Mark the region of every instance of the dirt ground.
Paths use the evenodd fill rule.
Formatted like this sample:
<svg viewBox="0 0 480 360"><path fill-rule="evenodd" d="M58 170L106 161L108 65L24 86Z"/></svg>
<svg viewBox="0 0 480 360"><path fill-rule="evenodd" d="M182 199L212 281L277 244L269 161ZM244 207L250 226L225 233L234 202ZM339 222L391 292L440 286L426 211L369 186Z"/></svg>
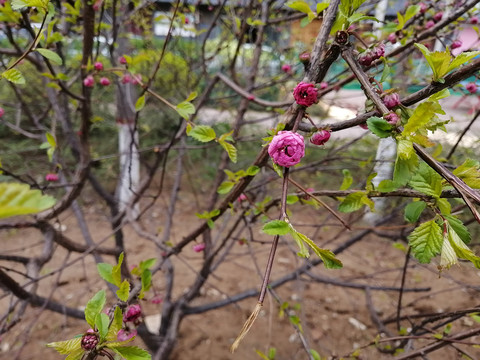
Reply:
<svg viewBox="0 0 480 360"><path fill-rule="evenodd" d="M340 270L327 270L321 265L310 271L314 276L352 284L368 284L372 290L348 288L313 280L304 274L274 290L281 302L290 304L287 313L281 318L279 304L272 296L268 296L261 314L236 353L230 355L229 348L256 303L255 296L203 314L187 316L182 323L172 360L194 360L261 359L256 351L267 353L269 348L276 348L276 360L308 359L299 335L289 320L288 314L298 316L308 348L316 350L324 359L334 356L346 356L359 347L361 359L394 359L393 355L380 352L372 343L379 332L373 317L383 320L395 318L399 296L397 291L377 291L374 287L399 287L405 258L404 251L395 247L392 240L371 235L338 255L345 267ZM402 302L402 315L416 316L421 314L442 313L478 306L480 272L467 263L456 266L439 276L435 264L422 265L411 259L407 273L405 288L432 288L427 292L405 292ZM0 359L59 359L65 358L44 345L49 342L68 339L87 330L86 323L37 308L28 308L21 322L3 335L0 344ZM194 306L221 300L250 289L258 289L269 249L269 244L254 243L242 245L232 238L235 243L232 250L202 290L202 296L194 302ZM92 256L88 256L59 272L40 281L39 294L64 302L80 309L93 294L105 285L96 274L95 263ZM32 230L1 232L2 253L15 254L41 252L41 234ZM201 263L202 255L188 247L174 263L176 269L174 297L187 289ZM112 246L113 240L105 216L105 209L99 208L93 198L86 202L86 216L95 242L106 239L105 246ZM280 244L271 279L278 279L302 264L302 259L296 256L291 239L285 238ZM125 235L130 265L155 255L157 251L152 243L142 238L130 227L125 227ZM199 221L194 215L196 208L191 196L182 195L179 202L180 216L173 230L171 240L176 243ZM313 238L319 246L333 249L362 230L358 228L349 233L332 223L317 232ZM291 221L294 225L306 233L315 234L314 224L324 215L322 209L313 211L300 207ZM46 275L63 264L81 257L58 248L53 258L41 273ZM83 240L73 214L67 213L59 220L65 227L65 235L82 244ZM161 201L143 220L144 227L151 229L163 225L161 212L165 205ZM432 360L460 359L461 355L455 348L447 346L425 357ZM465 331L480 326L472 317L466 317L453 323L451 333ZM157 314L161 306L149 303L150 295L142 304L145 314L149 316ZM467 345L455 344L476 359L480 359L480 350ZM163 277L160 271L153 278L154 287L161 295L163 288ZM409 345L418 348L433 341L429 335L427 340L417 340ZM392 336L398 335L393 322L386 325ZM4 310L11 298L2 296L0 305ZM469 343L480 344L480 336L465 340ZM268 241L272 240L257 232L254 237ZM113 263L113 258L105 256L103 261ZM408 321L402 321L402 326L406 328L410 326ZM134 341L142 347L141 338ZM431 332L440 334L443 328ZM388 346L380 341L378 347ZM388 337L384 334L377 339Z"/></svg>

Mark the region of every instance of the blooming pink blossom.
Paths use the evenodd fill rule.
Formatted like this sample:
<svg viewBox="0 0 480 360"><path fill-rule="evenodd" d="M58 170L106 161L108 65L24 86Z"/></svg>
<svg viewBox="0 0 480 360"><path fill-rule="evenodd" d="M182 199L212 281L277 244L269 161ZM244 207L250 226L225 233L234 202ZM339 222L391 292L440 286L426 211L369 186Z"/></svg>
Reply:
<svg viewBox="0 0 480 360"><path fill-rule="evenodd" d="M359 57L358 60L361 65L366 66L370 66L372 62L380 58L385 55L385 45L382 43L369 50L364 51Z"/></svg>
<svg viewBox="0 0 480 360"><path fill-rule="evenodd" d="M473 82L468 83L465 87L466 89L466 90L472 94L476 93L477 89L477 85Z"/></svg>
<svg viewBox="0 0 480 360"><path fill-rule="evenodd" d="M193 245L193 250L196 252L201 252L205 250L206 246L206 244L204 243L199 243L201 244L197 244Z"/></svg>
<svg viewBox="0 0 480 360"><path fill-rule="evenodd" d="M327 88L329 84L327 84L329 83L324 81L320 83L320 89L322 90Z"/></svg>
<svg viewBox="0 0 480 360"><path fill-rule="evenodd" d="M90 87L90 88L94 86L95 82L94 78L92 77L94 76L88 75L83 81L84 86L86 87Z"/></svg>
<svg viewBox="0 0 480 360"><path fill-rule="evenodd" d="M127 64L127 60L124 56L120 56L122 57L119 57L118 62L119 60L119 63L124 65Z"/></svg>
<svg viewBox="0 0 480 360"><path fill-rule="evenodd" d="M425 3L421 2L419 5L420 7L420 11L422 14L426 12L428 9L427 5Z"/></svg>
<svg viewBox="0 0 480 360"><path fill-rule="evenodd" d="M134 322L138 320L141 316L142 312L141 308L139 304L133 304L128 307L124 315L123 316L123 321L126 322Z"/></svg>
<svg viewBox="0 0 480 360"><path fill-rule="evenodd" d="M476 16L472 16L470 19L470 24L478 24L479 22L479 18Z"/></svg>
<svg viewBox="0 0 480 360"><path fill-rule="evenodd" d="M451 49L453 49L460 48L462 45L462 41L460 40L456 40L454 41L453 41L451 45Z"/></svg>
<svg viewBox="0 0 480 360"><path fill-rule="evenodd" d="M317 95L318 89L314 85L310 83L301 82L294 88L293 95L297 104L308 107L317 102Z"/></svg>
<svg viewBox="0 0 480 360"><path fill-rule="evenodd" d="M433 27L435 24L436 23L432 20L429 20L425 25L425 29L429 29Z"/></svg>
<svg viewBox="0 0 480 360"><path fill-rule="evenodd" d="M117 334L117 340L122 342L130 339L137 335L137 330L135 329L120 329Z"/></svg>
<svg viewBox="0 0 480 360"><path fill-rule="evenodd" d="M300 134L289 131L279 131L277 135L274 136L268 148L268 152L273 161L279 166L290 167L299 163L301 159L305 154L305 146L303 137Z"/></svg>
<svg viewBox="0 0 480 360"><path fill-rule="evenodd" d="M242 202L242 201L246 201L247 200L247 196L243 193L242 194L241 193L237 199L237 201Z"/></svg>
<svg viewBox="0 0 480 360"><path fill-rule="evenodd" d="M392 94L387 94L383 99L385 106L389 109L391 109L399 105L400 105L400 98L398 94L399 93L390 93Z"/></svg>
<svg viewBox="0 0 480 360"><path fill-rule="evenodd" d="M59 180L59 178L57 174L53 173L49 173L45 175L45 180L51 182L55 182Z"/></svg>
<svg viewBox="0 0 480 360"><path fill-rule="evenodd" d="M132 79L130 75L129 74L125 74L122 78L121 82L123 83L121 84L126 84L132 82Z"/></svg>
<svg viewBox="0 0 480 360"><path fill-rule="evenodd" d="M0 107L0 117L2 117L4 115L5 111L3 107Z"/></svg>
<svg viewBox="0 0 480 360"><path fill-rule="evenodd" d="M102 77L100 80L100 84L103 86L109 86L111 82L110 81L107 77Z"/></svg>
<svg viewBox="0 0 480 360"><path fill-rule="evenodd" d="M397 125L400 120L399 116L395 113L394 112L390 112L390 113L384 116L384 118L386 121L392 125Z"/></svg>
<svg viewBox="0 0 480 360"><path fill-rule="evenodd" d="M442 20L443 16L443 12L439 12L435 14L433 18L435 22L437 22L441 20Z"/></svg>
<svg viewBox="0 0 480 360"><path fill-rule="evenodd" d="M281 68L282 71L288 74L291 73L292 69L292 66L289 64L283 64Z"/></svg>
<svg viewBox="0 0 480 360"><path fill-rule="evenodd" d="M82 349L87 350L93 350L97 345L99 341L97 335L93 329L89 329L83 336L81 340L81 345Z"/></svg>
<svg viewBox="0 0 480 360"><path fill-rule="evenodd" d="M388 35L388 41L393 44L395 44L397 41L397 37L395 33L392 33Z"/></svg>
<svg viewBox="0 0 480 360"><path fill-rule="evenodd" d="M104 70L103 69L103 63L98 61L94 63L94 66L95 70L100 71Z"/></svg>
<svg viewBox="0 0 480 360"><path fill-rule="evenodd" d="M311 138L310 137L310 142L315 145L323 145L330 139L331 133L330 131L326 130L321 130L316 132L315 132Z"/></svg>

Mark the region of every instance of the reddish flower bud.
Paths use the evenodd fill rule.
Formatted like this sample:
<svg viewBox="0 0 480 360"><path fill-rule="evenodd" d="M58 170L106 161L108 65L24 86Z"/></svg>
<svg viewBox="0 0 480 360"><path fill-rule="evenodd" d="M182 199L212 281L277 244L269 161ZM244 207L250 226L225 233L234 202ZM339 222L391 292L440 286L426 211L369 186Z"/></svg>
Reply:
<svg viewBox="0 0 480 360"><path fill-rule="evenodd" d="M327 84L329 83L324 81L320 83L320 89L322 90L327 88L329 84Z"/></svg>
<svg viewBox="0 0 480 360"><path fill-rule="evenodd" d="M124 56L120 56L122 57L118 57L120 58L118 59L119 63L124 65L127 64L127 61L125 57Z"/></svg>
<svg viewBox="0 0 480 360"><path fill-rule="evenodd" d="M125 74L122 78L121 82L123 83L121 84L126 84L132 82L132 79L130 75L129 74Z"/></svg>
<svg viewBox="0 0 480 360"><path fill-rule="evenodd" d="M282 71L288 74L289 73L292 71L292 66L289 64L283 64L281 68Z"/></svg>
<svg viewBox="0 0 480 360"><path fill-rule="evenodd" d="M53 173L49 173L45 175L45 180L51 182L55 182L59 180L59 178L57 174Z"/></svg>
<svg viewBox="0 0 480 360"><path fill-rule="evenodd" d="M133 304L128 307L127 310L123 316L123 321L126 322L134 322L138 320L141 316L142 312L141 308L139 304Z"/></svg>
<svg viewBox="0 0 480 360"><path fill-rule="evenodd" d="M432 20L429 20L425 25L425 29L429 29L433 27L435 24L436 23Z"/></svg>
<svg viewBox="0 0 480 360"><path fill-rule="evenodd" d="M255 100L255 96L253 95L249 95L248 94L247 99L251 101L254 100Z"/></svg>
<svg viewBox="0 0 480 360"><path fill-rule="evenodd" d="M310 59L310 52L303 52L303 53L299 55L299 60L303 63L309 63Z"/></svg>
<svg viewBox="0 0 480 360"><path fill-rule="evenodd" d="M247 196L246 195L242 193L242 195L241 193L237 199L238 202L246 201L247 200Z"/></svg>
<svg viewBox="0 0 480 360"><path fill-rule="evenodd" d="M3 107L0 107L0 117L2 117L4 115L5 111Z"/></svg>
<svg viewBox="0 0 480 360"><path fill-rule="evenodd" d="M389 123L394 126L397 125L400 120L399 116L396 113L392 112L384 116L384 119Z"/></svg>
<svg viewBox="0 0 480 360"><path fill-rule="evenodd" d="M400 99L398 93L390 93L392 94L387 94L383 99L385 106L389 109L391 109L399 105L400 105Z"/></svg>
<svg viewBox="0 0 480 360"><path fill-rule="evenodd" d="M155 304L159 304L163 302L163 298L159 295L158 294L154 296L150 301L151 303Z"/></svg>
<svg viewBox="0 0 480 360"><path fill-rule="evenodd" d="M142 76L141 74L137 74L132 76L132 84L137 85L135 84L139 84L142 80Z"/></svg>
<svg viewBox="0 0 480 360"><path fill-rule="evenodd" d="M451 49L453 49L460 48L462 45L462 41L460 40L456 40L454 41L453 41L451 45Z"/></svg>
<svg viewBox="0 0 480 360"><path fill-rule="evenodd" d="M310 142L315 145L323 145L330 139L331 133L330 131L324 130L320 130L313 134L314 135L310 138Z"/></svg>
<svg viewBox="0 0 480 360"><path fill-rule="evenodd" d="M427 5L425 3L421 2L419 5L420 7L420 11L422 14L426 12L428 9Z"/></svg>
<svg viewBox="0 0 480 360"><path fill-rule="evenodd" d="M293 95L297 104L308 107L317 102L317 93L318 89L314 85L310 83L301 82L294 88Z"/></svg>
<svg viewBox="0 0 480 360"><path fill-rule="evenodd" d="M476 93L477 91L477 85L475 83L471 82L469 83L465 86L466 90L472 94Z"/></svg>
<svg viewBox="0 0 480 360"><path fill-rule="evenodd" d="M368 127L366 123L362 123L364 124L359 124L360 127L365 130L368 130Z"/></svg>
<svg viewBox="0 0 480 360"><path fill-rule="evenodd" d="M435 14L433 18L435 22L437 22L441 20L442 20L443 16L443 12L439 12Z"/></svg>
<svg viewBox="0 0 480 360"><path fill-rule="evenodd" d="M89 329L86 334L84 334L81 340L81 348L87 351L92 350L97 346L99 340L97 335L94 331L93 329Z"/></svg>
<svg viewBox="0 0 480 360"><path fill-rule="evenodd" d="M360 55L358 59L358 62L363 66L370 66L373 60L372 55L370 51L366 51Z"/></svg>
<svg viewBox="0 0 480 360"><path fill-rule="evenodd" d="M195 252L201 252L205 250L206 246L206 244L204 243L199 243L201 244L196 244L192 247Z"/></svg>
<svg viewBox="0 0 480 360"><path fill-rule="evenodd" d="M84 86L86 87L90 87L90 88L94 87L95 81L93 77L94 76L88 75L83 81Z"/></svg>
<svg viewBox="0 0 480 360"><path fill-rule="evenodd" d="M103 69L103 63L101 62L95 62L94 65L95 70L100 71L104 70Z"/></svg>
<svg viewBox="0 0 480 360"><path fill-rule="evenodd" d="M479 18L476 16L472 16L470 19L470 24L478 24L479 22Z"/></svg>
<svg viewBox="0 0 480 360"><path fill-rule="evenodd" d="M110 81L107 77L102 77L100 80L100 84L103 86L109 86L111 82Z"/></svg>
<svg viewBox="0 0 480 360"><path fill-rule="evenodd" d="M397 41L397 37L395 33L392 33L388 35L388 41L393 44L395 44Z"/></svg>

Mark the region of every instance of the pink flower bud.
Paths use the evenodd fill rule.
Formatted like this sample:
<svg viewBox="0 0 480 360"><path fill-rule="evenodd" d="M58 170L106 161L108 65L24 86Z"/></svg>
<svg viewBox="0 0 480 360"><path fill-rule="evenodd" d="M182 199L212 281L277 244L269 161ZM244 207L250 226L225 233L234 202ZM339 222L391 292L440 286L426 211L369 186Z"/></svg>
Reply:
<svg viewBox="0 0 480 360"><path fill-rule="evenodd" d="M322 90L327 88L329 84L327 84L329 83L324 81L320 83L320 89Z"/></svg>
<svg viewBox="0 0 480 360"><path fill-rule="evenodd" d="M204 243L199 243L201 244L196 244L192 247L195 252L201 252L205 250L206 246L206 244Z"/></svg>
<svg viewBox="0 0 480 360"><path fill-rule="evenodd" d="M397 125L400 120L399 116L396 113L392 112L384 116L384 119L389 123L394 126Z"/></svg>
<svg viewBox="0 0 480 360"><path fill-rule="evenodd" d="M132 80L132 79L130 75L129 74L125 74L122 78L121 82L123 83L121 84L127 84L133 81Z"/></svg>
<svg viewBox="0 0 480 360"><path fill-rule="evenodd" d="M127 61L125 57L124 56L120 56L122 57L118 57L120 58L118 59L119 63L124 65L127 64Z"/></svg>
<svg viewBox="0 0 480 360"><path fill-rule="evenodd" d="M55 182L59 180L59 178L57 174L53 173L49 173L45 175L45 180L49 182Z"/></svg>
<svg viewBox="0 0 480 360"><path fill-rule="evenodd" d="M310 142L315 145L323 145L330 139L331 133L330 131L324 130L320 130L313 134L314 135L310 138Z"/></svg>
<svg viewBox="0 0 480 360"><path fill-rule="evenodd" d="M454 41L453 41L451 45L451 49L453 49L460 48L462 45L462 41L460 40L456 40Z"/></svg>
<svg viewBox="0 0 480 360"><path fill-rule="evenodd" d="M84 334L81 340L81 345L82 349L87 350L85 351L93 350L97 345L99 341L97 335L94 331L93 329L89 329L86 334Z"/></svg>
<svg viewBox="0 0 480 360"><path fill-rule="evenodd" d="M299 55L299 60L303 63L309 63L310 59L310 52L303 52L303 53Z"/></svg>
<svg viewBox="0 0 480 360"><path fill-rule="evenodd" d="M188 25L190 21L189 20L186 16L185 18L185 24Z"/></svg>
<svg viewBox="0 0 480 360"><path fill-rule="evenodd" d="M477 85L475 83L471 82L469 83L465 86L466 90L472 94L476 93L477 91Z"/></svg>
<svg viewBox="0 0 480 360"><path fill-rule="evenodd" d="M364 124L359 124L360 127L365 130L368 130L368 127L366 123L362 123Z"/></svg>
<svg viewBox="0 0 480 360"><path fill-rule="evenodd" d="M111 84L110 80L106 77L102 77L100 80L100 84L103 86L109 86Z"/></svg>
<svg viewBox="0 0 480 360"><path fill-rule="evenodd" d="M242 202L242 201L246 201L247 200L247 196L246 195L242 193L242 195L241 193L237 199L237 201Z"/></svg>
<svg viewBox="0 0 480 360"><path fill-rule="evenodd" d="M395 44L397 42L397 38L395 33L392 33L388 35L388 41L393 44Z"/></svg>
<svg viewBox="0 0 480 360"><path fill-rule="evenodd" d="M137 335L137 330L135 329L120 329L117 334L117 340L121 342L126 341L132 338Z"/></svg>
<svg viewBox="0 0 480 360"><path fill-rule="evenodd" d="M132 76L132 84L137 85L135 84L139 84L142 80L142 76L141 74L137 74Z"/></svg>
<svg viewBox="0 0 480 360"><path fill-rule="evenodd" d="M358 62L363 66L370 66L373 60L372 55L370 51L366 51L360 55L358 59Z"/></svg>
<svg viewBox="0 0 480 360"><path fill-rule="evenodd" d="M383 99L385 105L389 110L392 109L397 106L400 105L400 99L398 93L390 93L392 94L387 94Z"/></svg>
<svg viewBox="0 0 480 360"><path fill-rule="evenodd" d="M441 20L442 20L443 16L443 12L439 12L435 14L433 18L435 22L437 22Z"/></svg>
<svg viewBox="0 0 480 360"><path fill-rule="evenodd" d="M268 148L268 152L274 163L280 166L286 167L290 167L298 164L305 154L305 146L303 137L300 134L289 131L279 131L277 135L274 136Z"/></svg>
<svg viewBox="0 0 480 360"><path fill-rule="evenodd" d="M433 27L435 24L436 23L432 20L429 20L425 25L425 29L429 29Z"/></svg>
<svg viewBox="0 0 480 360"><path fill-rule="evenodd" d="M313 193L315 191L314 188L312 188L310 187L305 190L309 193ZM303 197L304 200L309 200L311 198L310 195L304 194Z"/></svg>
<svg viewBox="0 0 480 360"><path fill-rule="evenodd" d="M293 95L297 104L308 107L317 102L317 95L318 89L314 85L310 83L301 82L294 88Z"/></svg>
<svg viewBox="0 0 480 360"><path fill-rule="evenodd" d="M215 8L211 5L208 6L208 11L213 11L214 9Z"/></svg>
<svg viewBox="0 0 480 360"><path fill-rule="evenodd" d="M123 321L126 322L134 322L138 320L141 316L142 312L141 308L139 304L133 304L128 307L124 315L123 316Z"/></svg>
<svg viewBox="0 0 480 360"><path fill-rule="evenodd" d="M163 298L159 295L158 294L154 296L150 301L151 303L155 304L159 304L163 302Z"/></svg>
<svg viewBox="0 0 480 360"><path fill-rule="evenodd" d="M247 99L251 101L254 100L255 100L255 96L253 95L249 95L248 94Z"/></svg>
<svg viewBox="0 0 480 360"><path fill-rule="evenodd" d="M3 107L0 107L0 117L2 117L5 113L5 111Z"/></svg>
<svg viewBox="0 0 480 360"><path fill-rule="evenodd" d="M470 19L470 24L478 24L479 22L479 18L476 16L472 16Z"/></svg>
<svg viewBox="0 0 480 360"><path fill-rule="evenodd" d="M384 56L385 54L385 45L382 43L375 47L374 47L372 51L374 55L374 59L372 60L376 60Z"/></svg>
<svg viewBox="0 0 480 360"><path fill-rule="evenodd" d="M420 11L422 14L426 12L428 9L427 5L425 3L421 2L419 5L420 7Z"/></svg>
<svg viewBox="0 0 480 360"><path fill-rule="evenodd" d="M92 8L96 11L97 11L101 8L103 1L104 0L96 0L92 6Z"/></svg>
<svg viewBox="0 0 480 360"><path fill-rule="evenodd" d="M288 74L292 71L292 66L289 64L283 64L281 68L282 71Z"/></svg>
<svg viewBox="0 0 480 360"><path fill-rule="evenodd" d="M95 81L93 77L94 76L88 75L83 81L84 86L86 87L90 87L90 88L94 87Z"/></svg>
<svg viewBox="0 0 480 360"><path fill-rule="evenodd" d="M101 62L95 62L94 65L95 70L100 71L104 70L103 69L103 63Z"/></svg>

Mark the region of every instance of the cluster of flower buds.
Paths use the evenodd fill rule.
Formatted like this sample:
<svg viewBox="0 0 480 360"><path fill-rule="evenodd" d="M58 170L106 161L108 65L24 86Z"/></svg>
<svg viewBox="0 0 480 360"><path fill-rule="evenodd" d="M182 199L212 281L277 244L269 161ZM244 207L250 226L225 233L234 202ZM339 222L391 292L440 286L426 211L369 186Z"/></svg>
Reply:
<svg viewBox="0 0 480 360"><path fill-rule="evenodd" d="M385 45L382 43L373 48L365 51L361 54L358 58L359 63L364 66L369 66L376 60L384 56L385 54Z"/></svg>
<svg viewBox="0 0 480 360"><path fill-rule="evenodd" d="M89 329L82 337L81 342L81 346L83 350L89 351L95 349L99 341L98 335L93 329Z"/></svg>

